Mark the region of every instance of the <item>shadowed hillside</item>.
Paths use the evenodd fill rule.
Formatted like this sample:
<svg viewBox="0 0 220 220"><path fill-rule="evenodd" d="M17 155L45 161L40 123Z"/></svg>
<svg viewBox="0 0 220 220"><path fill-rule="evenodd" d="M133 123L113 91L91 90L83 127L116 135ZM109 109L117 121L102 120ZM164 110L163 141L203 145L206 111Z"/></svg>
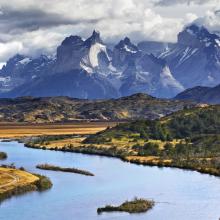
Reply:
<svg viewBox="0 0 220 220"><path fill-rule="evenodd" d="M174 101L162 99L158 99L148 95L142 94L136 94L134 95L117 99L101 100L90 100L76 99L65 97L46 97L42 98L24 97L12 99L0 99L0 122L25 122L34 123L57 122L68 122L78 120L98 120L102 121L121 120L128 120L142 118L153 119L161 117L182 109L191 107L195 104L183 101Z"/></svg>

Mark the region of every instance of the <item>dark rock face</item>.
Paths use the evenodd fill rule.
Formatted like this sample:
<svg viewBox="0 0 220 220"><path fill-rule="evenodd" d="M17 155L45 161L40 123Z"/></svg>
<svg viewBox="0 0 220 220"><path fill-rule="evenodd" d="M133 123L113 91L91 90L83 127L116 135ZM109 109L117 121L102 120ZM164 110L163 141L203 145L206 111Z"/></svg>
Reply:
<svg viewBox="0 0 220 220"><path fill-rule="evenodd" d="M70 36L65 39L57 49L57 58L55 68L54 67L54 72L63 72L71 70L74 66L75 69L80 69L80 61L82 58L86 53L86 49L83 49L84 45L84 42L80 37L76 36Z"/></svg>
<svg viewBox="0 0 220 220"><path fill-rule="evenodd" d="M123 69L130 65L134 64L136 59L141 56L141 54L139 50L135 45L131 43L130 39L126 37L124 40L122 40L114 47L113 54L112 62L113 66L114 66L120 69Z"/></svg>
<svg viewBox="0 0 220 220"><path fill-rule="evenodd" d="M85 42L85 46L89 48L94 44L98 43L103 44L102 39L101 41L100 33L94 30L91 36L91 37L88 38Z"/></svg>

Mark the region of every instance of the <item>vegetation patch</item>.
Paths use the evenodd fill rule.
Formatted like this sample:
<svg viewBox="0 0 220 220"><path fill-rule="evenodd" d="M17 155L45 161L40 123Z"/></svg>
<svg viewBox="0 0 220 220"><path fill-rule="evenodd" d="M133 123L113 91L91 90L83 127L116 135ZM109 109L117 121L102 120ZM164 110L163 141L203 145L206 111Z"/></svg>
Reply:
<svg viewBox="0 0 220 220"><path fill-rule="evenodd" d="M8 159L7 158L7 154L4 152L0 152L0 160Z"/></svg>
<svg viewBox="0 0 220 220"><path fill-rule="evenodd" d="M94 174L88 171L78 169L74 168L65 168L61 167L48 164L43 164L35 166L39 169L47 170L58 171L73 173L84 175L89 176L94 176Z"/></svg>
<svg viewBox="0 0 220 220"><path fill-rule="evenodd" d="M131 201L127 201L118 206L116 206L108 205L102 208L98 208L97 211L98 214L100 214L104 212L127 212L131 214L134 213L143 213L148 211L153 208L154 204L155 205L154 201L142 199L135 198L135 199Z"/></svg>
<svg viewBox="0 0 220 220"><path fill-rule="evenodd" d="M35 186L36 184L38 191L44 191L50 189L52 186L53 185L49 178L45 176L37 174L33 174L35 175L39 178L37 182L36 180Z"/></svg>

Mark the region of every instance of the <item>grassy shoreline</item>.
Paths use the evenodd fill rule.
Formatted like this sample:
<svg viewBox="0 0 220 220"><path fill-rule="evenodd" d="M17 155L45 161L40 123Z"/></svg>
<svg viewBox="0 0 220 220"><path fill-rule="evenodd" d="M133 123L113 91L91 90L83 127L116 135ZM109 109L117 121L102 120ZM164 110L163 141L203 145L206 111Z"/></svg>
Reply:
<svg viewBox="0 0 220 220"><path fill-rule="evenodd" d="M174 168L191 171L195 171L200 173L203 174L207 174L219 177L220 175L219 171L217 170L205 167L204 168L187 164L187 161L184 160L178 164L174 161L166 160L160 160L159 158L153 157L147 157L132 155L124 155L124 151L123 153L119 151L111 151L108 149L93 146L82 146L71 148L66 147L60 148L48 148L44 146L29 145L26 142L25 147L35 149L47 150L56 151L68 152L85 154L89 155L93 155L109 157L121 159L122 161L139 165L152 166L161 167Z"/></svg>

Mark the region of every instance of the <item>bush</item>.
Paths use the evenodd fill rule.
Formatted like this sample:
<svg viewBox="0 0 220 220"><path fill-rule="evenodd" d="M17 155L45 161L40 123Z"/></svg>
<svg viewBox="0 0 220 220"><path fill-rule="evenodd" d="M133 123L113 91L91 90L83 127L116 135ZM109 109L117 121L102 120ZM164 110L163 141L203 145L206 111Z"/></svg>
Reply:
<svg viewBox="0 0 220 220"><path fill-rule="evenodd" d="M0 152L0 160L7 159L7 154L4 152Z"/></svg>
<svg viewBox="0 0 220 220"><path fill-rule="evenodd" d="M33 174L36 175L38 178L39 176L39 179L36 183L36 185L39 191L43 191L51 188L52 187L52 183L48 177L37 174Z"/></svg>

